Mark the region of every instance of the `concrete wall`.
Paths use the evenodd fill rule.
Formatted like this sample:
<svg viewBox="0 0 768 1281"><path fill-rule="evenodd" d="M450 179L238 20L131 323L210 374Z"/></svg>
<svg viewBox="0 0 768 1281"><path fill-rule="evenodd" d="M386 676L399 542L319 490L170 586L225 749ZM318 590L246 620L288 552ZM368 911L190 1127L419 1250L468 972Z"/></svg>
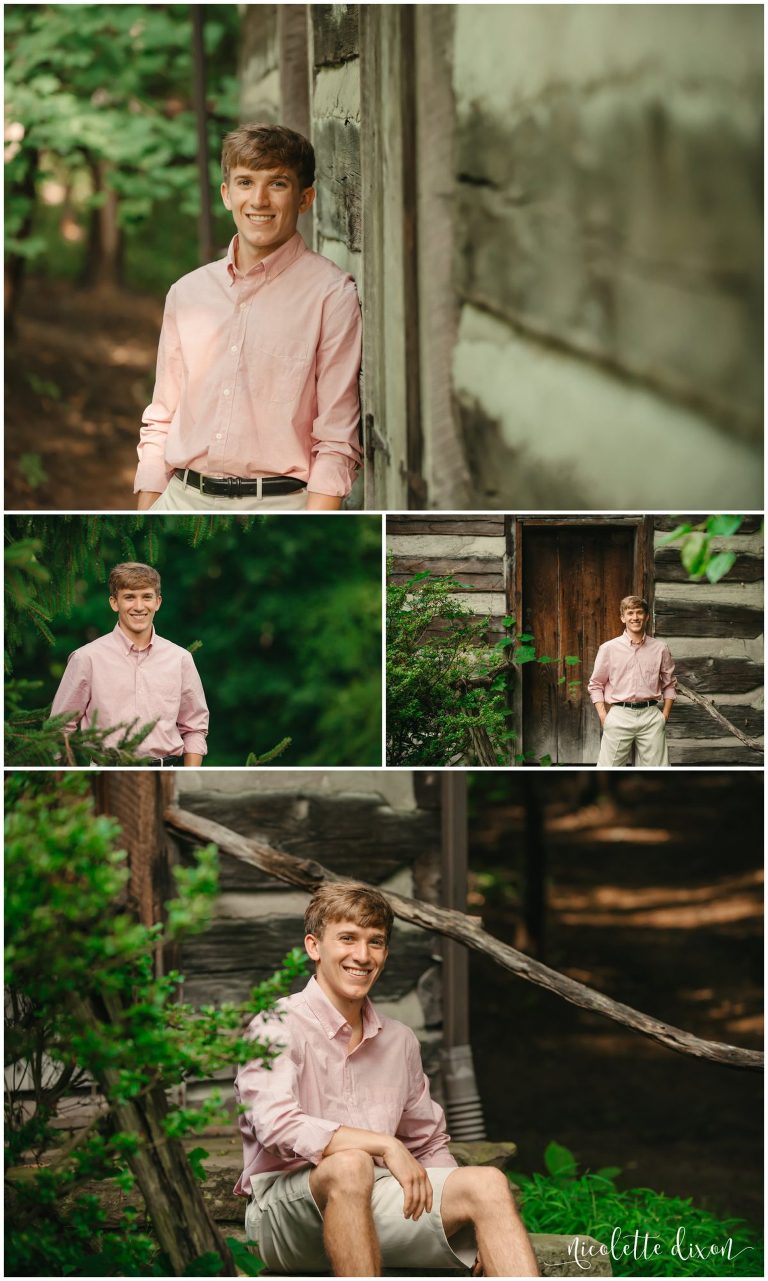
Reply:
<svg viewBox="0 0 768 1281"><path fill-rule="evenodd" d="M762 12L758 6L458 5L453 49L456 137L455 273L460 317L452 370L473 481L473 507L558 506L611 509L760 507L761 503L761 122Z"/></svg>

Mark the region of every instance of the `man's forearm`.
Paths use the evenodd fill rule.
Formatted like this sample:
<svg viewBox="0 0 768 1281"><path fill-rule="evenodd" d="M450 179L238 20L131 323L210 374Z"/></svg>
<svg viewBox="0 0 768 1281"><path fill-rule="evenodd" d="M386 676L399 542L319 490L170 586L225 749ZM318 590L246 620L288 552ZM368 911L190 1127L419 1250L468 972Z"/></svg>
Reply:
<svg viewBox="0 0 768 1281"><path fill-rule="evenodd" d="M185 767L190 767L201 766L203 762L203 756L197 753L185 752L183 758Z"/></svg>
<svg viewBox="0 0 768 1281"><path fill-rule="evenodd" d="M594 703L595 709L602 724L605 719L609 706L605 701L599 701Z"/></svg>
<svg viewBox="0 0 768 1281"><path fill-rule="evenodd" d="M342 1125L334 1134L323 1152L323 1156L329 1156L341 1151L352 1149L362 1150L373 1156L383 1157L395 1145L399 1145L400 1141L390 1135Z"/></svg>
<svg viewBox="0 0 768 1281"><path fill-rule="evenodd" d="M665 699L664 702L662 711L666 722L668 719L670 714L675 700L673 699Z"/></svg>
<svg viewBox="0 0 768 1281"><path fill-rule="evenodd" d="M160 496L160 492L148 491L140 491L137 495L137 510L140 511L148 510Z"/></svg>
<svg viewBox="0 0 768 1281"><path fill-rule="evenodd" d="M309 491L306 509L310 511L333 510L338 510L341 506L342 499L338 496L324 494L312 491Z"/></svg>

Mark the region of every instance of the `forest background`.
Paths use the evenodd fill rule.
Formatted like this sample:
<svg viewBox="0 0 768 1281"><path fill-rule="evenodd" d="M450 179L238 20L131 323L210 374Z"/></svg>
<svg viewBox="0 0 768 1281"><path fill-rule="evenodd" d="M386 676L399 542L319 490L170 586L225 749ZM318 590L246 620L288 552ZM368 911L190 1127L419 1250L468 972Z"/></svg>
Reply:
<svg viewBox="0 0 768 1281"><path fill-rule="evenodd" d="M208 765L244 765L250 752L260 757L287 736L292 741L277 759L281 766L381 764L381 534L379 518L351 517L206 518L202 517L9 517L6 521L6 664L24 708L45 709L50 703L71 651L112 630L116 619L109 606L107 584L110 567L124 559L151 562L161 574L164 598L157 622L159 634L187 648L201 642L194 655L211 712ZM37 763L13 757L8 755L9 764Z"/></svg>

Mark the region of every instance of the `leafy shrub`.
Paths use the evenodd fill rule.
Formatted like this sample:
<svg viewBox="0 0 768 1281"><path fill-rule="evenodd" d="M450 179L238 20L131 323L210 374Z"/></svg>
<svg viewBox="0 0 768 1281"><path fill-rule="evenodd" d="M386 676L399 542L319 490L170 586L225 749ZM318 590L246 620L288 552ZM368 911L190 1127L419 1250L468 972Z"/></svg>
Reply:
<svg viewBox="0 0 768 1281"><path fill-rule="evenodd" d="M615 1182L621 1171L617 1166L580 1174L574 1156L558 1143L550 1143L543 1157L548 1174L509 1175L522 1192L522 1216L528 1232L590 1236L609 1249L614 1276L763 1276L762 1244L757 1233L744 1220L732 1218L722 1219L693 1205L690 1199L676 1198L644 1187L618 1191ZM712 1246L723 1252L700 1258L696 1246L705 1253Z"/></svg>

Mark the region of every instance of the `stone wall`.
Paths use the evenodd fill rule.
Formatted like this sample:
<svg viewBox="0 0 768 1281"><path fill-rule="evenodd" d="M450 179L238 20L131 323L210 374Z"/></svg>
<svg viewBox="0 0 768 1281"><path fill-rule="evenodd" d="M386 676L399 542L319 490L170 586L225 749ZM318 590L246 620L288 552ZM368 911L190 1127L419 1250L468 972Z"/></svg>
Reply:
<svg viewBox="0 0 768 1281"><path fill-rule="evenodd" d="M456 126L455 270L460 318L452 368L478 507L642 509L686 506L736 509L761 507L761 117L762 13L758 6L458 5L452 54Z"/></svg>

